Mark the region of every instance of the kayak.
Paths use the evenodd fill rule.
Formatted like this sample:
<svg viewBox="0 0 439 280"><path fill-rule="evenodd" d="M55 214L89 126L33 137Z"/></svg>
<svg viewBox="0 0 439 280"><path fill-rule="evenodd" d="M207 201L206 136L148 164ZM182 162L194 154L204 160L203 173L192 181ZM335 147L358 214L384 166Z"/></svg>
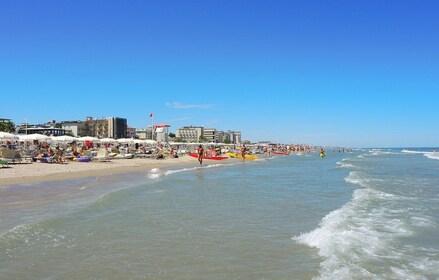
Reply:
<svg viewBox="0 0 439 280"><path fill-rule="evenodd" d="M242 158L242 155L238 153L229 152L225 153L228 155L232 158ZM259 158L257 155L247 154L245 156L246 161L247 160L255 160Z"/></svg>
<svg viewBox="0 0 439 280"><path fill-rule="evenodd" d="M203 154L202 159L211 160L224 160L228 158L227 156L208 156L204 155ZM187 154L190 156L196 158L198 158L198 154L196 153L190 153L192 154Z"/></svg>

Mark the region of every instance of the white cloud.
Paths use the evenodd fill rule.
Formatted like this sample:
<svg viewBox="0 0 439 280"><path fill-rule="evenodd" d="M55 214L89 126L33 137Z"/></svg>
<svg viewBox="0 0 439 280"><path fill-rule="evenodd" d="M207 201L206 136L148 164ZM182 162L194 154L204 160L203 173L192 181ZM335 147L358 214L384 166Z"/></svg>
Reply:
<svg viewBox="0 0 439 280"><path fill-rule="evenodd" d="M176 102L174 102L170 103L168 102L164 104L168 107L176 109L194 109L192 108L201 109L207 109L211 108L215 106L214 104L183 104Z"/></svg>

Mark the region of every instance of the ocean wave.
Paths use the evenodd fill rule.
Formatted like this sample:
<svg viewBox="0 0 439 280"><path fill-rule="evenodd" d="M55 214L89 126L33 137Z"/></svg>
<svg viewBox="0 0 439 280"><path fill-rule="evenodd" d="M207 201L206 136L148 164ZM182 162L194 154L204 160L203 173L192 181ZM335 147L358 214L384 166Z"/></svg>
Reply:
<svg viewBox="0 0 439 280"><path fill-rule="evenodd" d="M399 155L400 153L388 150L380 149L373 149L369 151L369 155L375 156L386 155Z"/></svg>
<svg viewBox="0 0 439 280"><path fill-rule="evenodd" d="M437 160L439 160L439 152L435 151L417 151L404 149L400 152L404 153L413 154L421 154L430 159Z"/></svg>
<svg viewBox="0 0 439 280"><path fill-rule="evenodd" d="M158 168L153 168L147 173L147 177L150 179L157 179L161 177L162 175L162 173L160 169Z"/></svg>
<svg viewBox="0 0 439 280"><path fill-rule="evenodd" d="M430 159L437 160L439 160L439 153L437 152L427 152L429 153L424 153L424 156Z"/></svg>
<svg viewBox="0 0 439 280"><path fill-rule="evenodd" d="M319 256L323 258L320 268L320 275L317 279L339 279L388 278L392 279L402 275L404 279L410 278L414 275L418 277L427 272L412 265L418 263L422 267L428 267L430 273L434 273L438 261L426 258L423 254L417 254L417 249L406 245L402 246L399 239L413 235L412 223L417 223L423 226L429 226L428 219L423 217L404 218L411 215L410 208L402 209L397 215L391 208L398 196L369 188L355 190L351 201L340 208L331 212L322 219L318 227L310 232L295 236L292 239L301 244L318 249ZM378 262L390 262L396 264L391 266L385 266L373 272L368 269Z"/></svg>
<svg viewBox="0 0 439 280"><path fill-rule="evenodd" d="M195 171L193 170L208 169L217 167L221 167L230 164L212 164L210 165L204 165L193 167L185 168L170 170L165 171L164 174L165 176L177 173Z"/></svg>
<svg viewBox="0 0 439 280"><path fill-rule="evenodd" d="M360 172L355 171L351 171L347 177L345 177L345 180L346 182L362 186L363 187L368 187L384 182L384 180L380 179L376 179L368 177L368 175Z"/></svg>
<svg viewBox="0 0 439 280"><path fill-rule="evenodd" d="M404 153L417 154L423 154L426 152L424 151L417 151L404 149L400 152Z"/></svg>
<svg viewBox="0 0 439 280"><path fill-rule="evenodd" d="M53 248L57 247L61 245L65 242L66 237L64 235L57 232L53 229L49 227L47 223L34 223L32 224L25 224L19 225L5 232L0 234L0 256L2 255L13 258L17 250L23 247L32 247L37 244L43 248Z"/></svg>
<svg viewBox="0 0 439 280"><path fill-rule="evenodd" d="M336 163L337 164L339 168L355 168L356 166L352 164L348 163L344 163L343 160Z"/></svg>

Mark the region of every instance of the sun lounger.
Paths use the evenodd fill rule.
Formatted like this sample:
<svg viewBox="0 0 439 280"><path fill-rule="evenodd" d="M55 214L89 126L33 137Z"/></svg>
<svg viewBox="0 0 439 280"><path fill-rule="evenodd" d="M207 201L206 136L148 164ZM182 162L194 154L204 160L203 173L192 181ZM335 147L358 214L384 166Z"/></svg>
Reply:
<svg viewBox="0 0 439 280"><path fill-rule="evenodd" d="M44 163L53 163L53 157L33 157L33 161L35 162Z"/></svg>
<svg viewBox="0 0 439 280"><path fill-rule="evenodd" d="M21 162L21 157L18 151L6 148L5 147L2 151L1 158L4 160L8 160L10 164L11 163Z"/></svg>
<svg viewBox="0 0 439 280"><path fill-rule="evenodd" d="M9 161L5 159L0 159L0 163L3 169L6 165L6 167L9 167Z"/></svg>
<svg viewBox="0 0 439 280"><path fill-rule="evenodd" d="M93 157L93 160L104 162L108 162L110 161L110 157L108 155L107 151L103 149L101 149L97 152L96 156Z"/></svg>

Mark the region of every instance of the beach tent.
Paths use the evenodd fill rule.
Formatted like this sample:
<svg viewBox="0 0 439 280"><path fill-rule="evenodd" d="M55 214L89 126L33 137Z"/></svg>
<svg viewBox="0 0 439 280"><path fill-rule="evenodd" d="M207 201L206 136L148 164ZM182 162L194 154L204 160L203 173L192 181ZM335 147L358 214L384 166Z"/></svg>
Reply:
<svg viewBox="0 0 439 280"><path fill-rule="evenodd" d="M0 139L15 140L19 139L19 136L16 135L11 133L5 132L0 131Z"/></svg>

